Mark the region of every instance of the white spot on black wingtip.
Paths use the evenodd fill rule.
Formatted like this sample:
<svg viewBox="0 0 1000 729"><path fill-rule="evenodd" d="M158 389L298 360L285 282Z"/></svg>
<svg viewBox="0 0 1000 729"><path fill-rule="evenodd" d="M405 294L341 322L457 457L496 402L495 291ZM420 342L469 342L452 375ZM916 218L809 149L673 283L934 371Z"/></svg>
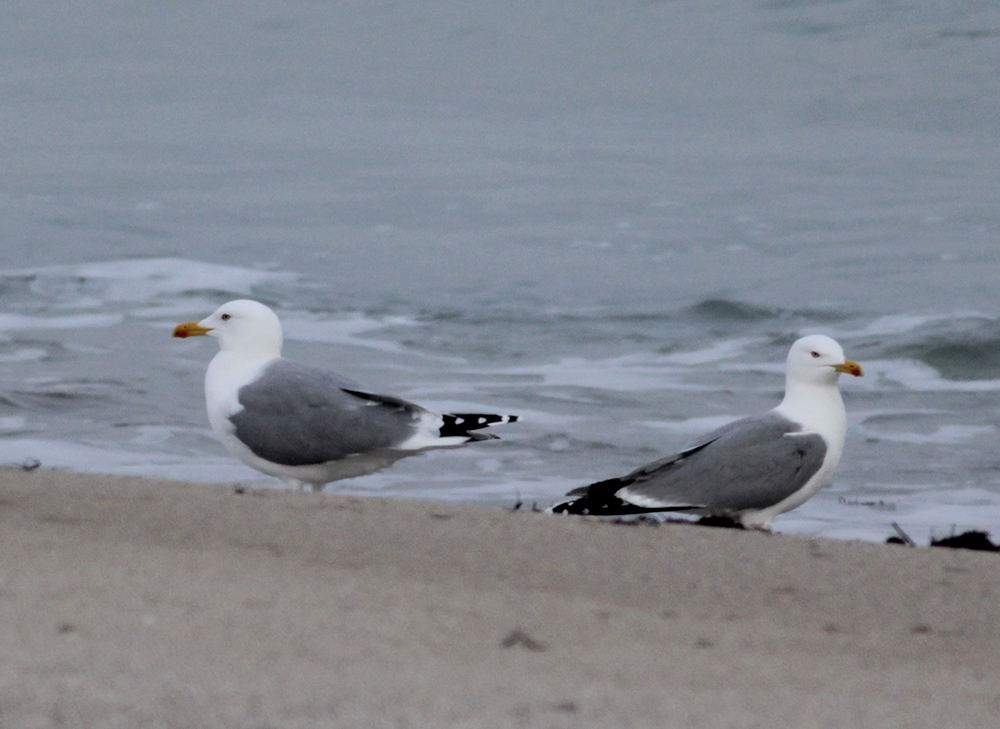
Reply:
<svg viewBox="0 0 1000 729"><path fill-rule="evenodd" d="M575 513L571 511L577 502L579 500L574 500L572 501L562 502L555 504L548 509L551 513Z"/></svg>

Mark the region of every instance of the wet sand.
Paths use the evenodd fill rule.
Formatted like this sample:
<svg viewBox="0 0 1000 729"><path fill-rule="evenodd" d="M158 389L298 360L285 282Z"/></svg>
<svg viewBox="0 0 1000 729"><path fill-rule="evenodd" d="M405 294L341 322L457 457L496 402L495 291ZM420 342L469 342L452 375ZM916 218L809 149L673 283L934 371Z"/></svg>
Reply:
<svg viewBox="0 0 1000 729"><path fill-rule="evenodd" d="M233 487L10 469L0 471L0 727L201 727L249 729L315 727L797 727L987 727L1000 725L1000 555L959 550L914 548L672 525L627 527L572 518L433 503L273 491L236 492Z"/></svg>

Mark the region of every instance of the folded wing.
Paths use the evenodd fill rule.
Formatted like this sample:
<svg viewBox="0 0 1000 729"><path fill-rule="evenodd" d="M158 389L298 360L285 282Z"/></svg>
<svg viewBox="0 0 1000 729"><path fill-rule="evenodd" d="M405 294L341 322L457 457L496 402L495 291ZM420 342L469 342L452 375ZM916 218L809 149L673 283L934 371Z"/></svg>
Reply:
<svg viewBox="0 0 1000 729"><path fill-rule="evenodd" d="M641 513L659 511L692 511L723 514L763 508L776 504L802 488L821 466L826 454L826 445L821 435L801 433L799 425L773 412L736 421L707 435L685 450L644 466L624 476L592 484L570 492L576 499L554 507L554 511L608 515Z"/></svg>

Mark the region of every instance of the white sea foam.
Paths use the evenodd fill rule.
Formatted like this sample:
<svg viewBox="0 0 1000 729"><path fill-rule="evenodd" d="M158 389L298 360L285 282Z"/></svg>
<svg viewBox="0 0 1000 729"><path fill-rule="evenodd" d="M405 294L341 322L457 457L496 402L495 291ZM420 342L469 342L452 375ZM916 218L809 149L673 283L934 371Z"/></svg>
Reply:
<svg viewBox="0 0 1000 729"><path fill-rule="evenodd" d="M44 317L15 314L0 314L0 331L10 332L40 330L98 328L115 326L121 323L123 317L116 314L88 314Z"/></svg>
<svg viewBox="0 0 1000 729"><path fill-rule="evenodd" d="M93 306L105 302L148 302L154 298L203 291L221 291L248 295L256 286L275 281L294 282L300 278L295 274L221 265L179 258L148 258L49 266L0 272L0 277L20 278L29 277L33 279L31 286L33 292L43 295L54 290L65 290L75 293L89 284L96 288L89 298L75 298L77 304L84 302Z"/></svg>
<svg viewBox="0 0 1000 729"><path fill-rule="evenodd" d="M882 316L874 319L859 330L847 331L843 332L844 338L860 337L887 336L897 337L900 335L916 331L930 324L942 324L953 325L954 322L967 319L974 319L986 322L995 320L995 316L991 316L977 311L965 310L947 313L929 314L912 314L906 313Z"/></svg>
<svg viewBox="0 0 1000 729"><path fill-rule="evenodd" d="M552 387L579 387L618 391L678 390L693 391L706 391L714 388L683 381L684 374L689 368L672 365L661 355L642 353L597 360L590 360L572 357L562 358L557 361L524 367L498 369L496 374L504 376L524 376L536 378L537 382L525 382L526 385L536 386L540 383Z"/></svg>
<svg viewBox="0 0 1000 729"><path fill-rule="evenodd" d="M12 363L35 362L43 360L47 355L46 350L35 348L20 348L9 354L0 354L0 362L5 363ZM0 330L3 330L2 324Z"/></svg>
<svg viewBox="0 0 1000 729"><path fill-rule="evenodd" d="M262 480L259 474L224 455L199 454L195 460L187 454L153 450L141 442L133 449L110 444L97 446L64 440L29 438L2 438L0 442L0 464L17 464L35 459L47 468L65 469L87 473L107 473L203 482L246 482Z"/></svg>
<svg viewBox="0 0 1000 729"><path fill-rule="evenodd" d="M911 391L926 392L988 392L1000 390L1000 380L947 380L933 367L915 360L901 359L899 360L877 360L866 362L864 366L869 379L869 387L895 385Z"/></svg>
<svg viewBox="0 0 1000 729"><path fill-rule="evenodd" d="M745 415L734 414L728 415L705 417L699 417L673 421L643 421L641 424L647 427L682 435L707 433L736 420Z"/></svg>
<svg viewBox="0 0 1000 729"><path fill-rule="evenodd" d="M398 353L405 353L407 357L415 357L460 363L465 361L459 358L444 357L430 353L409 349L395 340L372 337L371 334L382 330L406 327L418 327L422 324L413 318L396 316L377 318L358 312L332 317L325 315L321 318L294 312L290 313L281 312L282 325L287 339L292 340L326 343L373 349L385 352Z"/></svg>
<svg viewBox="0 0 1000 729"><path fill-rule="evenodd" d="M893 442L923 445L937 445L956 444L983 436L994 436L998 430L991 426L979 426L955 424L940 425L930 433L918 433L910 432L904 433L862 428L861 432L866 432L877 436L880 440Z"/></svg>
<svg viewBox="0 0 1000 729"><path fill-rule="evenodd" d="M717 362L742 356L749 347L761 340L748 338L739 338L719 341L708 347L697 350L662 355L660 359L664 362L674 364L694 366Z"/></svg>

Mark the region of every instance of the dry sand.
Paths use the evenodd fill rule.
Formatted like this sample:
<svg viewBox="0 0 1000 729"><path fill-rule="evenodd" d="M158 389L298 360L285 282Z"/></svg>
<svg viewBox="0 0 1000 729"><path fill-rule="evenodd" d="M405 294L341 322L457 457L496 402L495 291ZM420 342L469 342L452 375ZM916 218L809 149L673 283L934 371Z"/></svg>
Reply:
<svg viewBox="0 0 1000 729"><path fill-rule="evenodd" d="M0 471L0 727L198 727L250 729L316 727L797 727L1000 727L1000 555L956 550L900 547L673 525L629 527L561 517L423 502L265 491L53 472Z"/></svg>

